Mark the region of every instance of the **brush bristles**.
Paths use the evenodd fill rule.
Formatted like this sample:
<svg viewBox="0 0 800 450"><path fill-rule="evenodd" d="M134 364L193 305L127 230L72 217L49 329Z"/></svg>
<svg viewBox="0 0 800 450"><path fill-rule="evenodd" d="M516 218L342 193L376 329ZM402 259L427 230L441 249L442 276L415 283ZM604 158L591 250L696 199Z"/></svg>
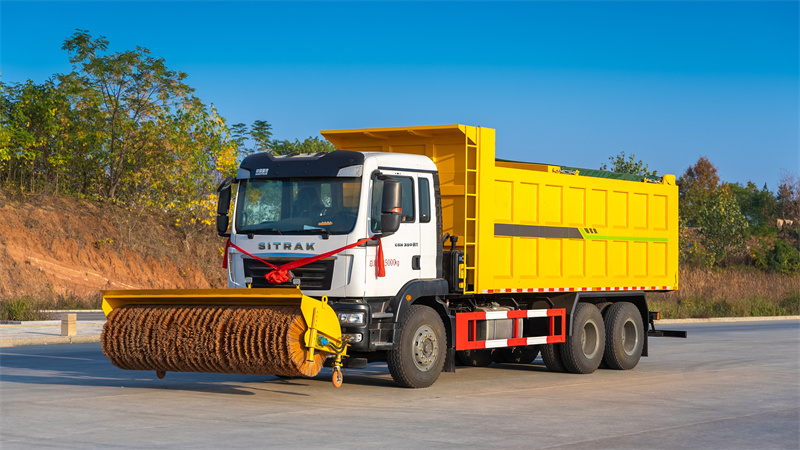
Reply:
<svg viewBox="0 0 800 450"><path fill-rule="evenodd" d="M151 306L131 305L114 309L109 315L101 336L102 350L114 365L122 369L185 372L205 372L314 377L320 370L325 356L316 351L313 362L306 362L307 352L303 339L307 328L299 307L285 306L272 307L246 306Z"/></svg>

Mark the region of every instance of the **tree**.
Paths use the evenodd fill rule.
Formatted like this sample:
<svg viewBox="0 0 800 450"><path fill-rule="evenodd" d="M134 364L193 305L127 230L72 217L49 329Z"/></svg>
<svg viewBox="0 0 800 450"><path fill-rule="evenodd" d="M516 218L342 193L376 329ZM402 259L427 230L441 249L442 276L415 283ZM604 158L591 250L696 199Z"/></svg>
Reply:
<svg viewBox="0 0 800 450"><path fill-rule="evenodd" d="M242 123L238 123L229 127L230 134L232 143L233 141L237 147L239 153L243 156L249 154L246 148L246 142L249 135L249 131L246 124Z"/></svg>
<svg viewBox="0 0 800 450"><path fill-rule="evenodd" d="M620 152L620 154L609 158L611 165L610 169L605 163L600 168L600 170L643 176L652 179L658 179L657 170L650 171L647 164L640 160L636 160L634 154L631 154L629 158L626 158L625 152Z"/></svg>
<svg viewBox="0 0 800 450"><path fill-rule="evenodd" d="M0 136L0 164L2 170L2 179L8 184L12 179L19 188L26 187L30 191L39 191L46 188L57 193L63 189L70 190L79 179L80 171L75 171L76 167L83 168L86 155L80 151L86 148L77 141L75 115L63 90L51 79L40 85L36 84L29 80L23 84L2 85L2 100L0 100L0 114L2 125Z"/></svg>
<svg viewBox="0 0 800 450"><path fill-rule="evenodd" d="M255 143L255 151L262 152L270 151L271 145L272 127L268 122L261 120L255 120L251 128L250 135Z"/></svg>
<svg viewBox="0 0 800 450"><path fill-rule="evenodd" d="M781 182L779 185L777 195L777 202L778 218L785 220L800 221L800 179L788 173L784 173L781 178Z"/></svg>
<svg viewBox="0 0 800 450"><path fill-rule="evenodd" d="M776 196L768 189L765 183L762 189L758 189L753 182L748 181L745 187L737 183L729 184L728 185L741 208L741 212L745 216L752 231L766 232L769 228L774 228L778 205Z"/></svg>
<svg viewBox="0 0 800 450"><path fill-rule="evenodd" d="M113 199L119 195L120 190L132 187L136 182L134 177L151 158L154 148L151 144L159 133L165 117L190 105L193 89L184 83L185 73L169 70L163 59L151 57L149 49L138 47L133 51L105 54L109 42L103 37L93 39L88 31L80 30L64 42L63 49L68 51L74 72L58 77L73 97L74 107L80 114L83 121L94 126L100 139L98 151L99 161L106 176L103 190L106 196ZM128 192L129 199L135 197L136 192Z"/></svg>
<svg viewBox="0 0 800 450"><path fill-rule="evenodd" d="M700 215L716 191L720 181L716 168L706 157L702 155L696 163L688 168L682 176L678 179L677 183L679 187L679 213L687 226L700 226L699 221Z"/></svg>
<svg viewBox="0 0 800 450"><path fill-rule="evenodd" d="M743 249L747 233L747 220L740 210L735 197L727 187L724 185L714 190L704 203L702 208L698 212L698 224L702 238L702 244L705 250L713 257L712 261L715 265L723 262L728 253L735 252Z"/></svg>
<svg viewBox="0 0 800 450"><path fill-rule="evenodd" d="M273 154L277 155L311 153L322 153L335 151L336 147L328 141L321 139L318 137L309 137L302 141L296 139L293 141L286 140L280 141L273 141L270 147Z"/></svg>

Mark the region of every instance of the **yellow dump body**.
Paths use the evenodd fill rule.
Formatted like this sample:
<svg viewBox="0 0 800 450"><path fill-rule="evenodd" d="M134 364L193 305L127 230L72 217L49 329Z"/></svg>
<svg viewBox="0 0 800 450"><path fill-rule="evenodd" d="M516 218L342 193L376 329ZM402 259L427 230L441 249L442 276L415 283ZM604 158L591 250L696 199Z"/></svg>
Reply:
<svg viewBox="0 0 800 450"><path fill-rule="evenodd" d="M323 135L338 148L346 150L407 153L429 156L437 166L441 188L443 232L459 236L458 247L466 253L468 293L612 291L635 290L672 290L678 288L678 192L674 176L666 175L656 182L623 180L581 175L560 166L495 160L495 129L457 125L439 126L323 131Z"/></svg>

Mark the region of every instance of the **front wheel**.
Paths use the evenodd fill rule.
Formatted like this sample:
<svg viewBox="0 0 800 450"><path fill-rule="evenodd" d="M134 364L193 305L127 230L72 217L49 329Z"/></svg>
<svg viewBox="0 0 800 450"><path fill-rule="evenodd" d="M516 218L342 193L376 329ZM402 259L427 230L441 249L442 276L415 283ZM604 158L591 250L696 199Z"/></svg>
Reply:
<svg viewBox="0 0 800 450"><path fill-rule="evenodd" d="M443 368L446 352L446 337L443 323L440 317L432 308L422 305L412 305L407 311L404 318L399 340L396 344L394 349L388 352L387 364L392 377L399 386L411 388L422 388L431 386L437 379Z"/></svg>

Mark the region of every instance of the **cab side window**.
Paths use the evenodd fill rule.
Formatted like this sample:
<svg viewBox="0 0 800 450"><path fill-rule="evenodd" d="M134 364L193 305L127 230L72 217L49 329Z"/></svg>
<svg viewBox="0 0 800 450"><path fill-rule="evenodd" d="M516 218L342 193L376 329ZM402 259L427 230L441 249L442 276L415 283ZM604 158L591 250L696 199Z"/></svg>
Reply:
<svg viewBox="0 0 800 450"><path fill-rule="evenodd" d="M414 184L412 178L398 177L397 179L402 183L402 222L415 222L414 192Z"/></svg>
<svg viewBox="0 0 800 450"><path fill-rule="evenodd" d="M415 216L414 183L412 178L407 177L391 176L400 182L402 187L402 217L401 222L406 223L411 223L415 222ZM371 220L370 225L371 230L374 234L380 231L381 204L383 185L383 181L374 176L372 180Z"/></svg>
<svg viewBox="0 0 800 450"><path fill-rule="evenodd" d="M430 186L428 178L419 178L419 207L420 223L426 223L430 222L431 218Z"/></svg>

